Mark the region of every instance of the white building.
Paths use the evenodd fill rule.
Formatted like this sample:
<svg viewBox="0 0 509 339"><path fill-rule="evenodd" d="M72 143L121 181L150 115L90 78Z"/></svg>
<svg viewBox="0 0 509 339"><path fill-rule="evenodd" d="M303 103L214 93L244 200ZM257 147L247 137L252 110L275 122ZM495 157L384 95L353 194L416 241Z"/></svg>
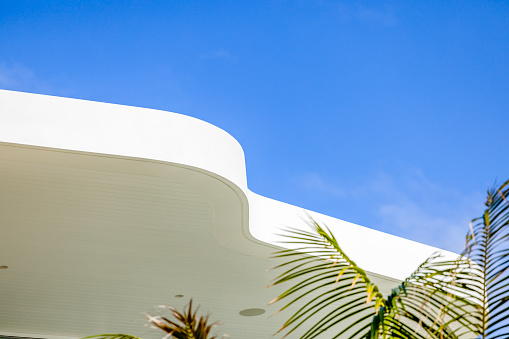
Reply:
<svg viewBox="0 0 509 339"><path fill-rule="evenodd" d="M241 339L269 338L290 314L269 317L279 306L266 307L280 290L265 288L276 274L267 270L276 264L267 258L277 248L275 232L282 226L304 226L302 209L257 195L248 189L243 150L235 139L219 128L194 118L178 114L148 109L0 90L0 264L9 267L0 271L0 334L36 338L78 337L103 333L127 333L147 338L161 338L161 333L144 327L143 313L151 310L154 305L170 304L181 308L190 297L206 311L210 311L212 320L222 320L221 331ZM437 249L308 211L312 215L332 228L344 249L387 292ZM267 309L265 314L249 317L241 316L238 312L251 308ZM411 257L399 257L401 252L415 254Z"/></svg>

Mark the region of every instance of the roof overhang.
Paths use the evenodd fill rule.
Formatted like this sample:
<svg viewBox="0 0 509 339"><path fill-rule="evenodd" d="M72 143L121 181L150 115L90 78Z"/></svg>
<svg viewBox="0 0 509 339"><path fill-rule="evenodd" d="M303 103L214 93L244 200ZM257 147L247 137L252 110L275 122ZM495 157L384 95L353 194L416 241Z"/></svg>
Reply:
<svg viewBox="0 0 509 339"><path fill-rule="evenodd" d="M243 317L238 312L248 308L263 308L280 291L264 288L275 275L266 271L277 263L269 259L279 239L275 234L281 226L304 227L302 209L257 195L248 191L243 152L237 141L221 129L199 120L178 114L147 109L6 91L0 91L1 112L0 117L0 211L3 233L0 239L2 254L0 265L9 265L1 274L3 295L0 299L0 333L40 337L75 337L108 332L126 332L146 338L159 337L158 333L143 327L142 313L159 304L183 306L184 300L173 296L193 297L203 310L210 310L212 319L222 320L224 332L239 338L267 338L281 326L284 317L267 317L275 309L259 317ZM388 291L396 282L436 249L339 220L307 211L330 226L345 239L344 245L356 262L367 269L381 288ZM400 249L411 249L415 258L399 258ZM389 263L391 258L399 260L397 267ZM384 246L383 254L377 247Z"/></svg>

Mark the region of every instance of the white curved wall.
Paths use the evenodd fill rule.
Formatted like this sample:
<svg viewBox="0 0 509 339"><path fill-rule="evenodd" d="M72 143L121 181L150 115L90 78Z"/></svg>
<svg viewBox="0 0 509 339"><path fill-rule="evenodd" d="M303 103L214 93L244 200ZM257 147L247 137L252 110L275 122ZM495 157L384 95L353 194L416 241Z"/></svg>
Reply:
<svg viewBox="0 0 509 339"><path fill-rule="evenodd" d="M242 201L247 198L249 210L242 211L245 219L249 218L249 225L236 225L243 230L245 237L255 242L278 245L281 238L275 235L286 226L307 228L302 218L306 211L290 205L260 196L248 190L243 150L238 142L226 132L201 120L178 114L148 109L23 93L0 90L0 142L11 143L161 161L195 168L222 178L227 185L235 185L235 190L243 194ZM438 249L313 212L307 211L311 215L331 228L350 257L366 270L393 278L402 279L408 275L426 258ZM216 237L220 243L240 251L242 246L237 244L232 231L224 228ZM399 253L414 253L403 258ZM456 257L454 253L445 252L450 257Z"/></svg>
<svg viewBox="0 0 509 339"><path fill-rule="evenodd" d="M244 154L242 148L234 138L221 129L198 119L179 114L150 109L33 94L0 90L0 141L45 147L133 157L169 162L196 167L219 175L229 180L242 189L247 190Z"/></svg>

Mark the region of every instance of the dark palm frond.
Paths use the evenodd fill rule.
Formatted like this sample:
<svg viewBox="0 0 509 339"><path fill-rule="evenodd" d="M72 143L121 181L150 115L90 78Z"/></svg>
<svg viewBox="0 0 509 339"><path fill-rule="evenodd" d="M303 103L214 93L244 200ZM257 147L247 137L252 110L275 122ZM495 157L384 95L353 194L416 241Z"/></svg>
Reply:
<svg viewBox="0 0 509 339"><path fill-rule="evenodd" d="M181 312L170 306L164 306L173 316L176 320L176 322L169 319L163 316L153 316L147 315L147 321L154 326L165 332L170 336L179 339L216 339L216 336L210 336L211 331L214 326L218 324L218 322L216 322L209 324L209 316L197 316L198 308L193 311L192 304L192 298L186 307L183 312Z"/></svg>
<svg viewBox="0 0 509 339"><path fill-rule="evenodd" d="M480 331L480 338L484 339L493 338L509 338L509 280L509 180L500 186L489 189L486 204L486 208L482 216L472 221L466 239L466 248L464 253L473 263L470 268L470 279L465 279L466 283L476 284L477 288L475 293L471 293L469 297L475 300L479 307L474 314L481 320Z"/></svg>
<svg viewBox="0 0 509 339"><path fill-rule="evenodd" d="M140 338L135 336L124 334L100 334L102 335L98 335L88 336L81 339L142 339Z"/></svg>
<svg viewBox="0 0 509 339"><path fill-rule="evenodd" d="M147 320L150 325L167 333L165 338L190 339L217 339L218 337L214 335L211 335L211 330L219 322L209 323L209 316L198 316L197 313L199 307L194 310L193 311L192 298L186 308L185 306L183 313L170 306L162 306L164 309L168 310L175 319L174 321L162 315L154 316L147 315ZM125 334L102 334L81 338L84 339L141 339L137 337Z"/></svg>

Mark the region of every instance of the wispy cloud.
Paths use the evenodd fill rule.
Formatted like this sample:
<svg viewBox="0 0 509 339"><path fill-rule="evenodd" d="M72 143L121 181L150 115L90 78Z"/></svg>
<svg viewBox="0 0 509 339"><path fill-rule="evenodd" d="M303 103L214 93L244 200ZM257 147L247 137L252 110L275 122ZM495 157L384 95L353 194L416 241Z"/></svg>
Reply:
<svg viewBox="0 0 509 339"><path fill-rule="evenodd" d="M379 7L370 7L363 5L359 3L355 3L355 8L354 15L358 17L359 19L370 22L379 23L386 25L396 25L396 18L393 11L387 6Z"/></svg>
<svg viewBox="0 0 509 339"><path fill-rule="evenodd" d="M219 50L215 50L201 55L200 58L203 59L216 59L229 60L233 60L235 59L233 55L231 55L227 50L223 50L221 49Z"/></svg>
<svg viewBox="0 0 509 339"><path fill-rule="evenodd" d="M380 172L355 184L343 183L333 178L328 178L317 173L309 173L300 177L300 187L309 192L319 193L337 201L337 205L346 206L357 213L363 213L362 217L366 225L390 233L452 251L461 251L464 237L470 220L482 212L483 192L471 192L466 194L450 188L442 186L428 179L421 171L414 169L400 176L392 176L386 173Z"/></svg>
<svg viewBox="0 0 509 339"><path fill-rule="evenodd" d="M307 190L316 192L320 193L324 193L333 197L339 197L343 198L346 197L346 192L342 189L332 183L330 179L326 179L317 173L306 173L299 178L299 182L301 186Z"/></svg>
<svg viewBox="0 0 509 339"><path fill-rule="evenodd" d="M430 181L417 170L414 175L398 180L385 181L380 187L383 191L378 191L378 196L382 196L382 192L386 192L385 199L376 208L376 214L382 228L393 229L398 233L406 234L411 239L434 245L446 249L457 251L461 251L464 237L468 228L468 222L482 211L483 194L479 192L473 192L465 194L452 189L447 189Z"/></svg>
<svg viewBox="0 0 509 339"><path fill-rule="evenodd" d="M336 13L339 20L343 22L359 21L376 24L387 25L393 25L397 24L397 18L392 7L382 2L378 2L367 5L360 2L340 2L328 0L313 0L316 4L327 7L331 11Z"/></svg>
<svg viewBox="0 0 509 339"><path fill-rule="evenodd" d="M76 96L76 91L65 88L53 86L47 81L42 79L30 68L20 63L7 63L0 60L0 89L28 92L43 94L47 94L63 96Z"/></svg>
<svg viewBox="0 0 509 339"><path fill-rule="evenodd" d="M4 89L34 92L48 92L52 89L47 83L37 78L34 72L30 69L19 63L9 64L0 61L0 88Z"/></svg>

